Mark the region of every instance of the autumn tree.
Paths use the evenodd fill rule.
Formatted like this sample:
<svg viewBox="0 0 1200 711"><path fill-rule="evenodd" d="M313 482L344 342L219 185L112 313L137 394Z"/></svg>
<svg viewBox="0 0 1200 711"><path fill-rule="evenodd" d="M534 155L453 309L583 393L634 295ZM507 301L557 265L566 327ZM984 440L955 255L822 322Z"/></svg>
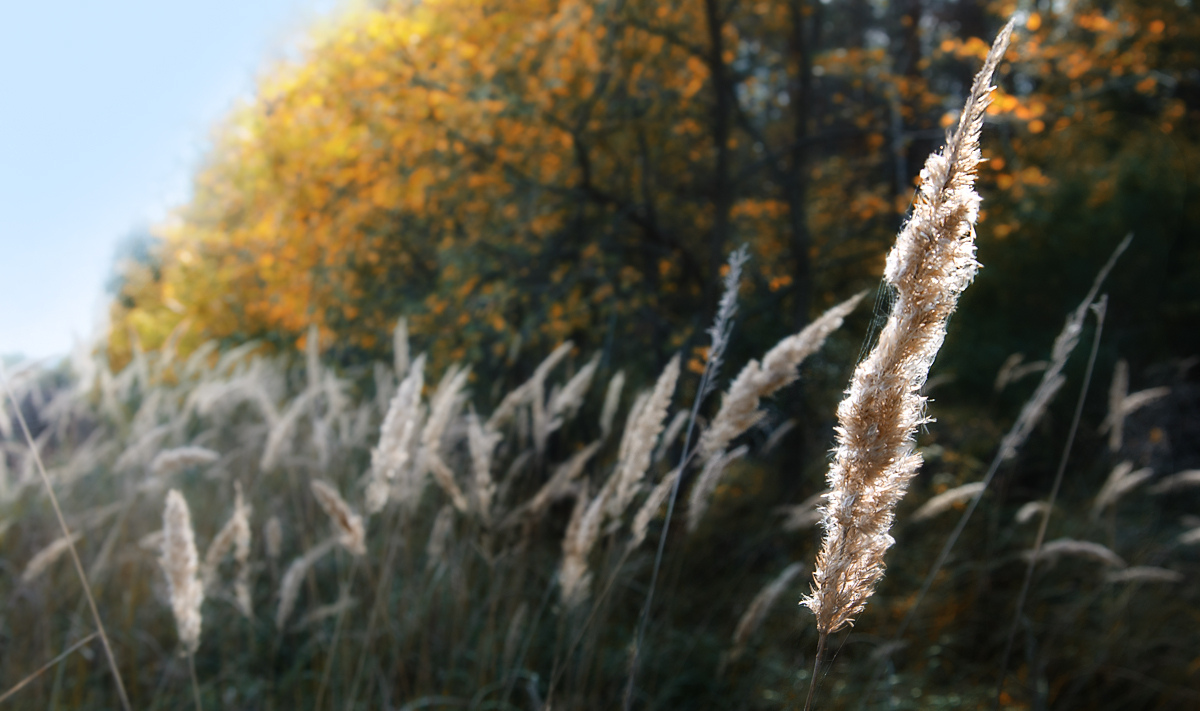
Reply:
<svg viewBox="0 0 1200 711"><path fill-rule="evenodd" d="M745 241L756 258L743 312L756 326L741 342L753 350L805 322L811 310L877 277L883 250L907 209L918 160L943 137L986 37L1013 6L909 1L883 6L803 0L647 2L398 2L344 15L318 33L304 59L268 72L253 100L230 117L176 222L166 226L156 268L129 275L116 309L112 351L121 358L130 326L151 346L185 323L184 347L212 338L292 345L315 323L325 346L353 359L383 351L391 325L404 313L439 361L462 358L498 365L524 347L538 354L565 338L633 364L651 348L677 349L706 325L725 253ZM996 238L1039 239L1031 220L1050 192L1093 174L1083 163L1073 175L1054 151L1079 150L1102 162L1131 105L1104 109L1112 94L1141 98L1155 117L1138 125L1181 127L1189 109L1181 96L1195 20L1171 3L1123 3L1026 14L993 119L1002 140L989 143L988 223ZM1094 201L1118 184L1101 179L1086 187Z"/></svg>

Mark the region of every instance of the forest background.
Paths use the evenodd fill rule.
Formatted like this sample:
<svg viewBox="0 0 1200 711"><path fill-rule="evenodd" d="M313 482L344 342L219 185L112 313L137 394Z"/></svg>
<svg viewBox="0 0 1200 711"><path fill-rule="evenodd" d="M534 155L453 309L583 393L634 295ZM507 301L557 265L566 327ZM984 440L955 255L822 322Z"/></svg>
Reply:
<svg viewBox="0 0 1200 711"><path fill-rule="evenodd" d="M1171 392L1130 422L1125 454L1164 473L1200 467L1200 392L1194 358L1200 350L1200 206L1194 174L1200 158L1200 16L1190 0L1131 0L1023 3L835 0L473 2L371 3L315 29L312 48L299 60L265 69L258 93L219 127L190 199L118 272L105 358L115 373L144 352L176 347L182 356L213 340L225 351L254 341L264 355L316 353L348 378L366 378L374 362L391 362L395 323L405 317L413 352L427 352L431 374L462 360L471 364L471 400L485 410L533 374L545 355L569 339L576 359L598 352L598 372L646 383L679 351L687 373L700 374L728 253L745 243L749 254L728 361L735 370L855 291L871 289L883 314L888 292L879 282L884 256L909 209L920 166L953 125L972 77L1004 17L1017 16L1018 33L1000 69L984 135L978 258L984 267L963 299L933 373L938 424L921 436L940 472L914 485L926 497L977 477L1029 388L1001 387L996 374L1015 352L1040 359L1116 244L1131 232L1133 243L1105 284L1110 303L1096 372L1108 375L1122 359L1135 389L1164 385ZM725 535L711 535L712 555L774 560L782 545L748 533L763 507L806 497L823 475L838 395L876 319L864 309L803 369L801 382L770 403L769 424L792 423L776 452L726 487ZM1002 477L998 505L1039 496L1069 419L1066 398L1055 406L1028 463ZM706 593L685 571L671 593L690 611ZM1169 688L1195 687L1196 661L1180 659ZM1103 442L1104 403L1089 402L1092 443ZM911 550L910 588L933 556L927 548ZM1112 463L1090 450L1076 466L1092 474ZM880 616L903 614L902 600L883 598ZM951 620L968 606L960 600L938 606ZM1078 357L1066 371L1077 383L1084 367ZM1164 704L1183 698L1155 688Z"/></svg>

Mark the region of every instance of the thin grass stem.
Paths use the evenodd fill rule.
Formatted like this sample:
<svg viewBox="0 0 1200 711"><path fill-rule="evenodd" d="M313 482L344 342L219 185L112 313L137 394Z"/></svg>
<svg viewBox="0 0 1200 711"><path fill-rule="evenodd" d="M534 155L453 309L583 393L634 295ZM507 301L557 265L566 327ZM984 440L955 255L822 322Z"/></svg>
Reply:
<svg viewBox="0 0 1200 711"><path fill-rule="evenodd" d="M1033 575L1046 534L1051 514L1061 486L1077 432L1093 373L1106 315L1107 295L1103 295L1091 306L1096 318L1096 328L1083 382L1058 467L1047 502L1044 508L1031 555L1029 560L1002 656L993 709L999 709L1007 672L1008 663L1023 610L1031 585Z"/></svg>
<svg viewBox="0 0 1200 711"><path fill-rule="evenodd" d="M40 452L35 442L23 413L20 403L11 387L6 368L0 362L0 378L3 382L6 393L12 404L24 437L34 459L35 465L53 508L63 536L69 540L69 550L73 564L83 587L87 601L107 658L117 689L122 708L126 711L131 711L130 703L115 658L113 651L75 544L49 477L44 466Z"/></svg>

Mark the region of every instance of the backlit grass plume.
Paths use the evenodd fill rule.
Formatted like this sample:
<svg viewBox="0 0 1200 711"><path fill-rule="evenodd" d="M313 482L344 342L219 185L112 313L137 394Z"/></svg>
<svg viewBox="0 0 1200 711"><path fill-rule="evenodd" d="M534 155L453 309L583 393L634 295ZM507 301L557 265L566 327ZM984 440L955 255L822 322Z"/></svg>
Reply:
<svg viewBox="0 0 1200 711"><path fill-rule="evenodd" d="M923 461L914 448L915 429L927 420L921 391L945 335L947 321L961 293L976 274L974 231L980 200L973 186L981 158L979 139L991 90L991 78L1008 45L1012 27L1011 21L1000 33L973 84L958 127L941 151L929 157L921 173L921 184L911 215L886 260L885 278L896 293L894 306L874 348L856 369L843 402L838 406L837 449L827 477L831 489L823 509L824 542L817 559L811 594L802 602L815 613L822 649L827 635L853 622L884 573L883 554L895 542L889 534L896 505Z"/></svg>
<svg viewBox="0 0 1200 711"><path fill-rule="evenodd" d="M201 608L204 598L204 588L199 576L199 560L188 505L179 491L172 489L167 496L164 512L162 553L161 564L168 580L170 600L177 625L180 641L186 654L194 654L199 645L201 626Z"/></svg>

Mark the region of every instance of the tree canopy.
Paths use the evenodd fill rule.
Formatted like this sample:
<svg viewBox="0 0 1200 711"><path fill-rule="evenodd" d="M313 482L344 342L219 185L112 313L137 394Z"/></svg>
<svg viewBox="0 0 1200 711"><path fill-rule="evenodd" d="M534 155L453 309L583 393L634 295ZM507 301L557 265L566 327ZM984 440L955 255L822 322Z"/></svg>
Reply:
<svg viewBox="0 0 1200 711"><path fill-rule="evenodd" d="M726 1L436 0L390 3L342 15L317 31L304 58L267 71L255 96L222 126L188 204L163 228L156 259L127 269L114 309L111 355L126 358L131 331L151 347L179 328L184 349L210 339L261 339L280 348L301 344L311 323L326 347L349 359L384 353L396 318L407 314L415 339L428 335L434 360L499 361L526 345L539 354L568 337L589 348L606 344L626 361L650 349L678 349L709 320L727 251L747 242L754 260L744 301L765 343L804 323L811 311L878 279L884 250L907 211L919 162L944 136L986 42L1015 4L907 0L889 4L803 0ZM1196 163L1200 26L1190 4L1153 0L1084 1L1020 14L1022 29L1003 66L985 145L983 261L1017 266L1031 256L1085 259L1082 275L1129 229L1147 230L1157 242L1145 258L1169 266L1199 222L1183 176ZM1007 286L982 290L977 302L1017 309L1035 296ZM1042 281L1040 298L1076 298L1071 284ZM1185 277L1176 271L1153 288L1178 290ZM1195 316L1195 298L1180 305L1179 319Z"/></svg>

